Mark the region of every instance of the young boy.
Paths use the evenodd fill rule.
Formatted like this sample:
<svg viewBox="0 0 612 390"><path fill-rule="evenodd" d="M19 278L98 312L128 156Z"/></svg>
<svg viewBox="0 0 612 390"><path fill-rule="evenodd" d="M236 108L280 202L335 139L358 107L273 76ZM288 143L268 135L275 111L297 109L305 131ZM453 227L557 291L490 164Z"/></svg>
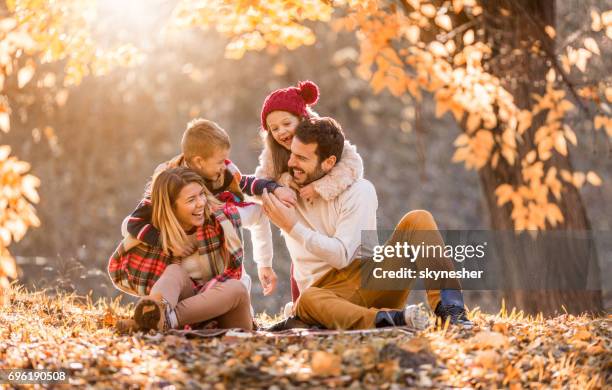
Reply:
<svg viewBox="0 0 612 390"><path fill-rule="evenodd" d="M191 168L203 177L207 188L219 199L226 202L234 202L239 208L243 226L250 226L254 260L258 266L258 274L265 295L272 293L276 285L276 276L272 268L273 246L269 221L258 204L244 202L244 195L262 195L264 189L276 195L287 204L295 204L296 199L293 191L270 180L256 178L254 175L242 175L237 167L229 159L231 144L228 134L215 122L203 119L195 119L188 124L181 141L182 153L157 167L155 173L172 167L183 166ZM124 236L129 235L151 246L159 246L159 231L152 224L152 210L150 198L150 182L145 188L144 197L132 214L123 221L122 232ZM172 248L173 255L180 257L187 257L196 251L197 245L194 241L181 248ZM242 280L250 292L250 277L244 272L246 280Z"/></svg>

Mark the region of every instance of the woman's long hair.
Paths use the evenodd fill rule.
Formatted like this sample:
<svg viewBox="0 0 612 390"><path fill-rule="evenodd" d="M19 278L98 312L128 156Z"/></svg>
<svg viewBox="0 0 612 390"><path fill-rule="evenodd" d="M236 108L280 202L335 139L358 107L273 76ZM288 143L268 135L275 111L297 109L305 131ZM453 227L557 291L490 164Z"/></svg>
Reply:
<svg viewBox="0 0 612 390"><path fill-rule="evenodd" d="M187 185L191 183L198 183L203 187L206 195L207 202L204 209L205 218L209 218L211 213L211 205L220 205L219 201L211 194L205 186L203 178L193 170L183 167L178 167L164 170L155 175L153 179L151 196L152 202L152 222L155 227L159 229L161 242L163 250L167 253L180 247L187 241L187 234L181 226L175 214L175 203L182 189Z"/></svg>
<svg viewBox="0 0 612 390"><path fill-rule="evenodd" d="M288 171L288 163L291 153L291 152L277 142L272 135L270 131L264 130L262 133L262 137L266 147L269 149L272 158L273 166L274 179L278 180L282 174ZM307 109L308 117L299 117L300 122L310 118L316 118L320 116L317 113L309 107Z"/></svg>

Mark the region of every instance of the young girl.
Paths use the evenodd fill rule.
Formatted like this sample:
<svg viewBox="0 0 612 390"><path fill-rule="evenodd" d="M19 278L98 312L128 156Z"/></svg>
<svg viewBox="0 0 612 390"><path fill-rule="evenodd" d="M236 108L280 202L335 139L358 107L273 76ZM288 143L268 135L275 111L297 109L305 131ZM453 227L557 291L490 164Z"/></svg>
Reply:
<svg viewBox="0 0 612 390"><path fill-rule="evenodd" d="M238 209L231 203L222 204L205 187L201 176L189 168L177 167L160 172L154 179L151 193L152 213L152 223L160 232L161 247L152 246L131 237L124 239L110 259L108 271L115 286L125 292L142 297L135 307L134 316L135 328L165 330L215 319L221 328L235 328L252 329L252 319L249 294L241 281L243 250L240 233L240 217ZM170 248L184 246L187 241L196 241L198 248L196 253L183 259L172 257Z"/></svg>
<svg viewBox="0 0 612 390"><path fill-rule="evenodd" d="M319 90L316 84L311 81L298 82L297 87L291 87L277 90L268 95L264 101L261 113L261 126L264 143L264 148L259 157L259 165L254 173L257 177L269 179L298 190L301 198L310 201L319 196L326 200L334 199L359 178L363 176L363 162L354 145L346 140L340 162L326 175L320 179L301 188L295 185L288 171L288 161L291 153L290 148L296 128L301 121L309 118L318 116L311 108L319 99ZM299 291L292 276L291 278L291 289L293 303L298 298Z"/></svg>

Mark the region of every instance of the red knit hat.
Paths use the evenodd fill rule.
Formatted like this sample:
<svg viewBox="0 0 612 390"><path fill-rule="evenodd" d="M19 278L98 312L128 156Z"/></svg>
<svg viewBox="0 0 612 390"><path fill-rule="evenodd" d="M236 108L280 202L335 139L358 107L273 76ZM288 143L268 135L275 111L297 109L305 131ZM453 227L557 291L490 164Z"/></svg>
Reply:
<svg viewBox="0 0 612 390"><path fill-rule="evenodd" d="M317 85L313 81L300 81L296 87L291 87L277 90L268 95L264 101L261 113L261 119L262 129L267 130L266 118L272 111L285 111L293 114L299 117L309 117L307 107L317 103L319 95L319 90Z"/></svg>

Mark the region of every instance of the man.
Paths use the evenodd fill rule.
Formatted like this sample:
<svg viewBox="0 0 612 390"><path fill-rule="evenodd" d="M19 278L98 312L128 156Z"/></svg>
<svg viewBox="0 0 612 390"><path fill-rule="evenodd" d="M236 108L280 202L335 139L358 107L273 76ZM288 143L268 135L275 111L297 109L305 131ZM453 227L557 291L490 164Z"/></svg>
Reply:
<svg viewBox="0 0 612 390"><path fill-rule="evenodd" d="M374 187L368 180L358 179L334 200L315 199L312 203L299 199L295 207L286 207L273 194L263 193L263 207L270 220L282 230L289 251L294 263L294 276L301 294L294 311L300 319L310 325L321 325L330 329L363 329L377 327L409 325L418 328L426 327L427 317L415 306L403 307L410 291L409 286L402 290L363 289L361 282L363 267L373 263L369 258L372 248L362 242L362 232L376 230L376 213L378 202ZM339 124L331 118L320 118L303 121L297 128L291 146L291 156L288 164L294 180L301 187L326 175L340 159L344 142L344 135ZM410 212L404 216L387 244L398 242L422 243L444 245L434 220L427 211L418 210ZM453 289L439 290L428 288L428 302L437 315L454 323L468 324L459 285L456 283ZM436 259L441 269L452 269L452 263L447 259ZM415 266L423 268L427 259L418 258Z"/></svg>

